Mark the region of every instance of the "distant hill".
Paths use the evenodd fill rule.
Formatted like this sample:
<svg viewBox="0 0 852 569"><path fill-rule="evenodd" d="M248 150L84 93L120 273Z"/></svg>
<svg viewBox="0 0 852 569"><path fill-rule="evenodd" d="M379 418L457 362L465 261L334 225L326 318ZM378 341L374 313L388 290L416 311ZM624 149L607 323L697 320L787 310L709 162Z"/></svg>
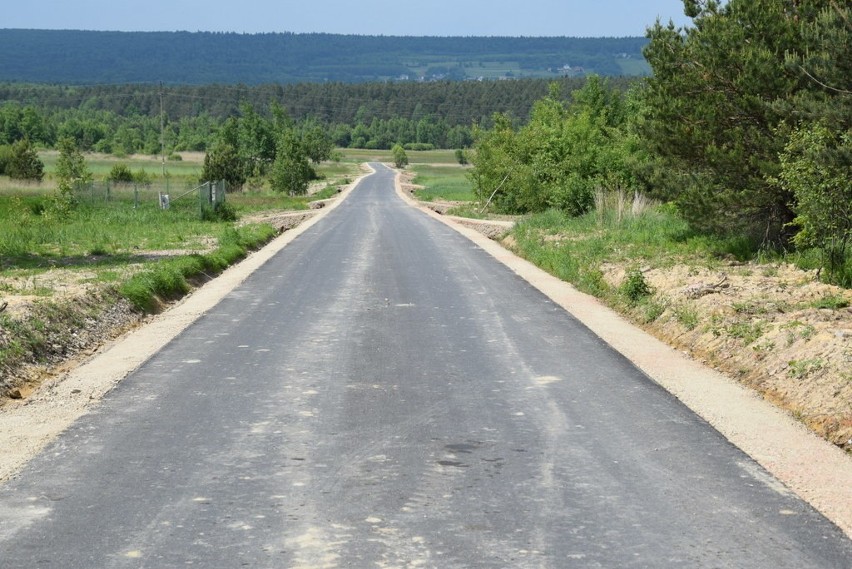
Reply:
<svg viewBox="0 0 852 569"><path fill-rule="evenodd" d="M419 37L367 36L324 34L246 34L199 32L110 32L0 29L0 81L61 84L112 84L162 82L169 84L243 84L329 82L355 83L381 81L458 80L517 78L552 78L593 73L606 76L632 76L648 74L649 68L641 53L646 38L601 38Z"/></svg>

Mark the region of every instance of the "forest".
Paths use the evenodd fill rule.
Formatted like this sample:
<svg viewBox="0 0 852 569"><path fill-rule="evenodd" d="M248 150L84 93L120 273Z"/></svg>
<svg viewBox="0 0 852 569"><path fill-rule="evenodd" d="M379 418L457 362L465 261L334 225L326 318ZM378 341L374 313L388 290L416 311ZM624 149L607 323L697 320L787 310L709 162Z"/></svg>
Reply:
<svg viewBox="0 0 852 569"><path fill-rule="evenodd" d="M355 82L482 79L538 77L555 78L566 75L644 75L649 71L640 51L647 42L646 38L495 37L411 37L281 33L251 34L197 32L105 32L97 31L0 29L0 81L61 84L113 84L136 83L197 84L246 84L320 82Z"/></svg>
<svg viewBox="0 0 852 569"><path fill-rule="evenodd" d="M230 86L58 86L7 84L0 88L0 171L24 178L27 171L39 174L34 148L72 143L79 149L118 154L189 150L208 151L205 172L231 173L233 186L264 182L297 194L304 186L287 179L292 170L310 176L312 162L333 156L332 147L416 149L457 148L460 161L471 161L470 178L477 194L502 214L534 214L550 210L577 217L594 209L599 195L643 195L664 204L695 231L736 237L747 251L812 251L825 279L852 287L852 37L852 8L827 0L810 0L794 3L766 0L684 1L693 25L681 30L658 23L649 30L643 53L654 73L648 78L527 79L510 81Z"/></svg>
<svg viewBox="0 0 852 569"><path fill-rule="evenodd" d="M72 137L82 150L121 154L160 152L162 112L166 151L205 151L226 119L239 117L247 105L269 119L273 106L281 106L295 122L317 122L325 127L337 146L388 149L395 143L428 145L437 148L461 148L471 145L473 124L489 125L494 112L508 113L520 124L526 121L533 104L547 93L550 81L539 79L510 81L406 83L264 85L256 86L161 86L143 85L56 86L0 83L0 144L10 144L25 137L35 145L51 148L63 136ZM562 78L555 82L568 94L583 84L583 78ZM631 79L613 77L612 84L620 89L628 89Z"/></svg>

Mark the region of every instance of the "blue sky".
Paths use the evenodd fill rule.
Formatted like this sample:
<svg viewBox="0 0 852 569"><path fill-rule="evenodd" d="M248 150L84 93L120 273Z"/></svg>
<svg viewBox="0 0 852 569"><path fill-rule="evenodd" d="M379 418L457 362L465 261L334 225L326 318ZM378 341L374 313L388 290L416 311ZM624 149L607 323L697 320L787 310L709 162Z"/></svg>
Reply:
<svg viewBox="0 0 852 569"><path fill-rule="evenodd" d="M639 36L659 17L667 23L670 18L679 26L687 23L681 0L422 0L415 2L400 0L147 0L128 2L124 0L30 0L10 3L4 7L1 28L111 30L130 31L226 31L246 33L271 32L318 32L379 35L497 36Z"/></svg>

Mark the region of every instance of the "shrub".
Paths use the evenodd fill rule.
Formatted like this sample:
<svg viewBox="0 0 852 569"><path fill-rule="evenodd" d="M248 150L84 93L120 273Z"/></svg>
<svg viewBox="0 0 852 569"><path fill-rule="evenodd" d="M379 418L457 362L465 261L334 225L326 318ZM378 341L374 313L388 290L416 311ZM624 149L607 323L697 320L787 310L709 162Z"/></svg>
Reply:
<svg viewBox="0 0 852 569"><path fill-rule="evenodd" d="M395 144L392 149L393 160L394 164L397 168L404 168L409 162L407 155L404 148L399 144Z"/></svg>
<svg viewBox="0 0 852 569"><path fill-rule="evenodd" d="M794 224L800 228L793 241L800 247L817 247L822 253L822 267L827 269L829 281L851 287L852 263L848 257L849 244L852 240L852 186L849 182L848 158L843 158L852 152L852 131L844 133L834 132L821 124L808 129L794 131L781 157L781 172L780 177L783 187L795 195L796 200Z"/></svg>
<svg viewBox="0 0 852 569"><path fill-rule="evenodd" d="M107 178L110 182L122 183L130 183L134 181L134 176L129 167L126 164L121 163L113 165Z"/></svg>
<svg viewBox="0 0 852 569"><path fill-rule="evenodd" d="M645 297L652 295L652 289L645 279L644 274L638 269L631 269L627 274L620 288L620 292L624 295L631 304L635 304Z"/></svg>
<svg viewBox="0 0 852 569"><path fill-rule="evenodd" d="M36 181L41 181L44 176L44 167L35 150L30 144L28 140L24 139L12 145L8 161L5 167L5 171L8 176L13 179Z"/></svg>

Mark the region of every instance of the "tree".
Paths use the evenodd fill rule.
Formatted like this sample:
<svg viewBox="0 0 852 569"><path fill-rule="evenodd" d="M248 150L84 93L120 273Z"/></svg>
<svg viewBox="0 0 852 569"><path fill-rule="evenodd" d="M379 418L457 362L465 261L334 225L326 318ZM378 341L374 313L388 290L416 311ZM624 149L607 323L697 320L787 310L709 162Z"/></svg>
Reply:
<svg viewBox="0 0 852 569"><path fill-rule="evenodd" d="M235 148L230 144L226 142L218 142L205 156L201 177L202 181L226 180L229 187L237 189L241 188L246 181L245 169Z"/></svg>
<svg viewBox="0 0 852 569"><path fill-rule="evenodd" d="M569 105L562 98L556 85L552 86L550 95L536 102L529 123L515 132L507 116L495 115L493 130L476 132L473 180L482 201L492 198L497 209L509 213L537 212L549 208L557 208L571 215L581 215L593 207L595 191L599 189L640 189L633 169L641 160L621 96L604 81L591 77L583 88L572 93L573 104Z"/></svg>
<svg viewBox="0 0 852 569"><path fill-rule="evenodd" d="M84 157L77 146L75 140L69 137L63 137L58 141L59 153L55 170L58 181L58 189L60 194L70 201L74 201L73 194L75 189L81 185L92 181L92 175L87 166Z"/></svg>
<svg viewBox="0 0 852 569"><path fill-rule="evenodd" d="M7 175L13 179L37 181L41 181L44 176L44 165L35 150L30 143L28 139L25 138L13 144L11 150L8 162L5 169Z"/></svg>
<svg viewBox="0 0 852 569"><path fill-rule="evenodd" d="M305 194L311 179L316 176L311 166L306 152L297 134L294 129L286 129L279 136L276 156L270 176L270 181L273 191L284 192L292 196Z"/></svg>
<svg viewBox="0 0 852 569"><path fill-rule="evenodd" d="M839 107L841 124L850 120L849 105L850 49L849 32L850 8L832 0L803 0L795 2L772 0L684 0L685 11L695 25L682 31L658 22L649 31L645 55L653 69L646 94L648 114L641 133L671 175L664 179L662 197L675 199L686 217L698 228L751 235L769 244L788 240L796 197L779 181L780 157L797 122L812 122L814 115ZM807 108L818 101L822 111Z"/></svg>
<svg viewBox="0 0 852 569"><path fill-rule="evenodd" d="M264 176L276 156L276 146L275 135L270 122L256 112L250 104L242 104L241 109L241 115L237 122L237 144L236 148L244 166L246 178Z"/></svg>
<svg viewBox="0 0 852 569"><path fill-rule="evenodd" d="M824 125L817 125L806 129L794 131L781 157L780 183L796 197L794 224L800 228L793 241L800 247L816 247L822 252L822 266L828 270L828 280L849 287L852 283L852 264L847 257L849 245L852 240L852 185L849 178L852 162L852 128L840 136ZM828 161L824 158L828 154L846 156L845 162Z"/></svg>
<svg viewBox="0 0 852 569"><path fill-rule="evenodd" d="M308 157L312 163L317 164L329 159L334 149L334 144L326 129L314 121L310 121L302 125L301 132L301 139L303 147Z"/></svg>
<svg viewBox="0 0 852 569"><path fill-rule="evenodd" d="M404 168L408 165L409 161L407 154L405 150L401 144L398 143L393 146L392 151L393 160L394 164L397 168Z"/></svg>

